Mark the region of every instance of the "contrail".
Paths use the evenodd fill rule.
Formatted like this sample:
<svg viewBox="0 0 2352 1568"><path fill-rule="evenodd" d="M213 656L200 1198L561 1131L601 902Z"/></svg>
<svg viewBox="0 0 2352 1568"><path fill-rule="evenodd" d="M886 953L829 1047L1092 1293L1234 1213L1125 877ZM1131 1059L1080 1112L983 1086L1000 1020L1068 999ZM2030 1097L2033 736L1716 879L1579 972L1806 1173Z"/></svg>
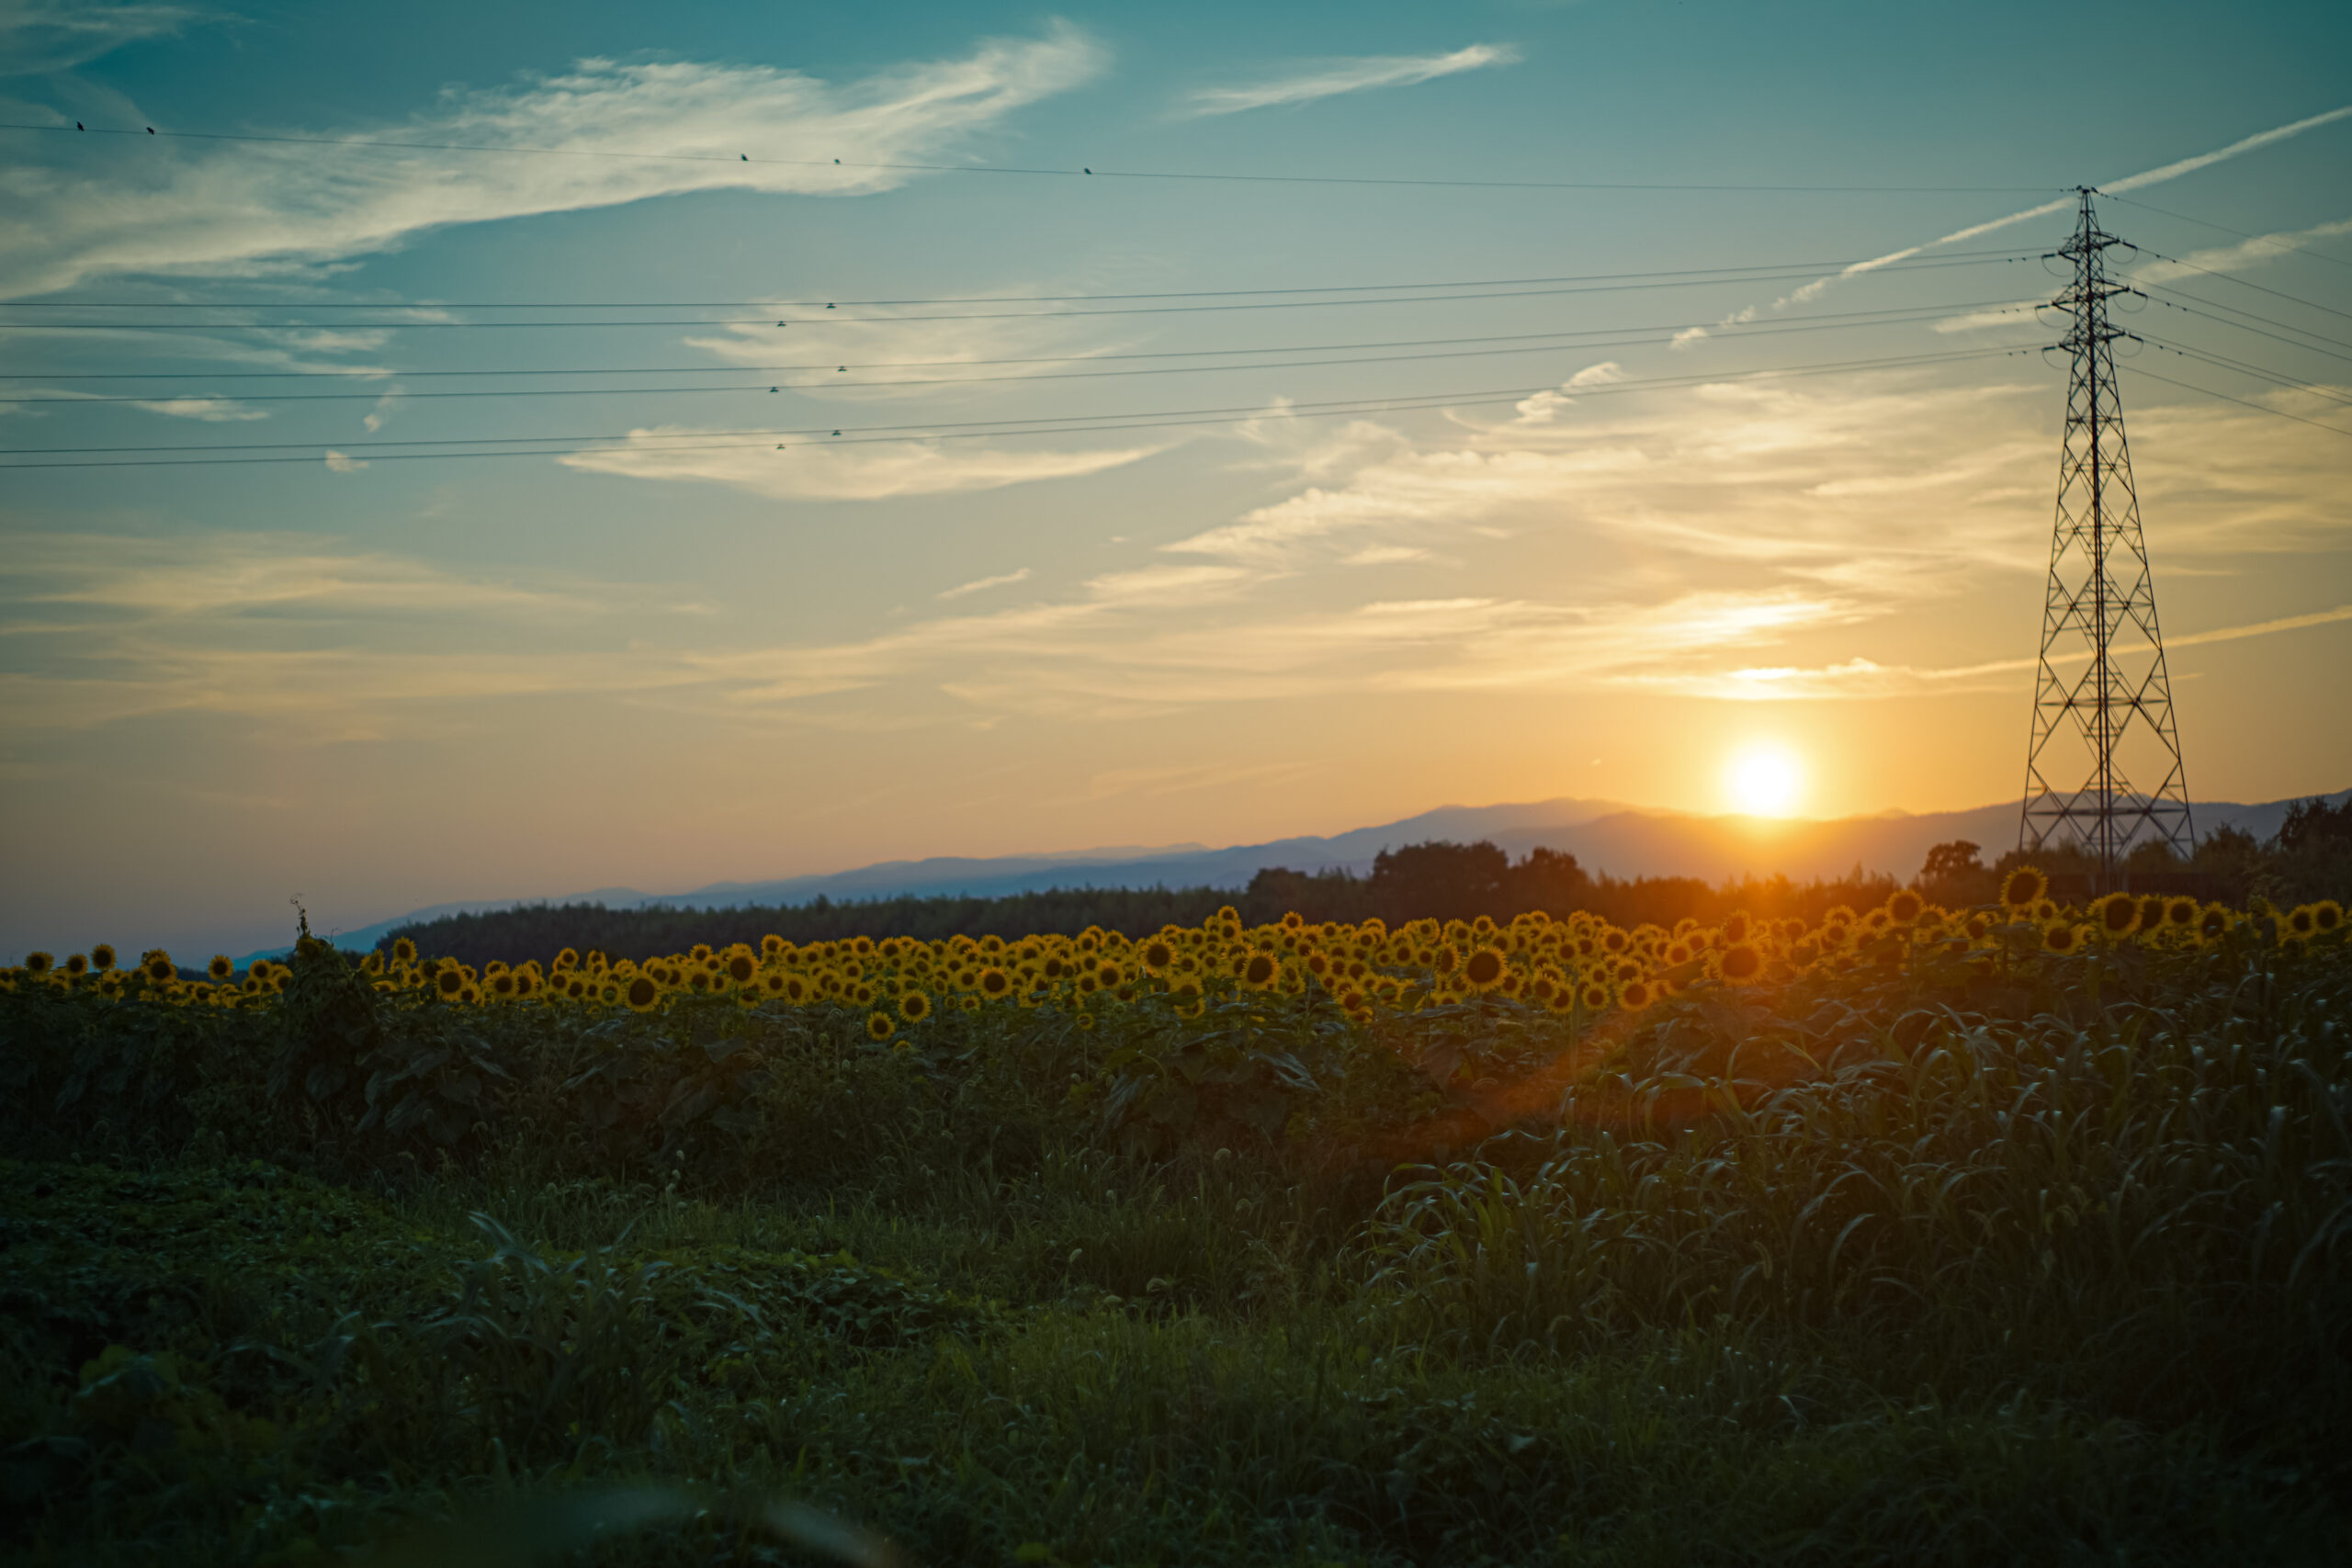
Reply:
<svg viewBox="0 0 2352 1568"><path fill-rule="evenodd" d="M2177 161L2097 186L2101 191L2117 194L2162 183L2293 137L2310 130L2352 117L2352 106L2346 106L2241 139L2218 150ZM1940 246L1970 239L2024 221L2073 208L2076 198L2068 197L2037 205L1994 220L1966 227L1929 242L1850 265L1838 273L1812 281L1776 302L1774 309L1815 299L1836 281L1879 268Z"/></svg>

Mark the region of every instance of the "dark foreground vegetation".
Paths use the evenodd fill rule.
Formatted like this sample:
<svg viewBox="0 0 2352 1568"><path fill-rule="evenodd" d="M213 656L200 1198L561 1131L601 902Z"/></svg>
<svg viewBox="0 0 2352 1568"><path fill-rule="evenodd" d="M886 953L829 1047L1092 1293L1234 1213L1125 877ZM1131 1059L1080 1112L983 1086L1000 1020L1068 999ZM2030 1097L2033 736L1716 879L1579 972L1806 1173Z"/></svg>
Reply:
<svg viewBox="0 0 2352 1568"><path fill-rule="evenodd" d="M1559 919L1584 910L1627 930L1645 922L1669 927L1685 918L1712 925L1735 911L1816 924L1834 907L1871 909L1903 884L1895 877L1857 867L1845 877L1798 884L1781 876L1713 885L1686 876L1622 878L1587 872L1571 854L1538 847L1514 862L1495 844L1432 841L1382 852L1368 874L1263 869L1239 895L1224 888L1064 888L995 897L905 897L778 907L611 908L600 904L537 905L418 921L387 934L380 949L405 936L422 952L474 964L551 954L566 947L638 956L758 941L772 932L796 943L854 938L1075 935L1090 926L1134 933L1199 924L1228 904L1250 925L1270 923L1295 910L1311 922L1475 919L1482 914L1500 924L1531 910ZM2259 897L2283 908L2320 898L2352 899L2352 798L2334 807L2317 797L2293 807L2280 831L2266 843L2233 828L2207 835L2187 863L2153 842L2135 854L2129 867L2143 891L2189 892L2238 908ZM2029 860L2082 891L2091 863L2065 848L2006 852L1986 864L1978 845L1962 841L1936 846L1911 884L1939 904L1956 908L1991 901L2006 873Z"/></svg>
<svg viewBox="0 0 2352 1568"><path fill-rule="evenodd" d="M521 1562L536 1549L594 1563L850 1562L1093 1563L2336 1562L2352 1525L2352 957L2341 933L2291 942L2258 918L2209 945L1918 961L1745 989L1702 984L1612 1031L1487 999L1360 1028L1310 995L1230 995L1194 1019L1140 1003L1090 1029L1053 1009L947 1012L888 1044L866 1037L862 1010L453 1008L356 986L342 956L312 945L270 1007L180 1008L28 985L0 998L0 1543L9 1560L69 1563ZM444 1114L383 1115L423 1096Z"/></svg>

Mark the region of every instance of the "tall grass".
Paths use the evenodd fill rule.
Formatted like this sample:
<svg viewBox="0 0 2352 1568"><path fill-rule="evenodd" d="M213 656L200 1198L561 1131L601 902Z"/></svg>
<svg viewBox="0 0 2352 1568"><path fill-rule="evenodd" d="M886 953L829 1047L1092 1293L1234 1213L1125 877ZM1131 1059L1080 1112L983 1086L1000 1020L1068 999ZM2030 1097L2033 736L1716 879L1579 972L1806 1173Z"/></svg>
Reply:
<svg viewBox="0 0 2352 1568"><path fill-rule="evenodd" d="M2340 1560L2352 1468L2340 1453L2352 1393L2352 958L2340 944L2281 951L2248 941L2212 953L2110 953L1983 975L1906 973L1770 993L1695 992L1577 1058L1556 1104L1401 1168L1377 1155L1412 1126L1462 1127L1475 1094L1432 1094L1409 1039L1325 1038L1272 1013L1215 1016L1219 1050L1302 1053L1317 1084L1281 1138L1205 1119L1146 1158L1090 1091L1121 1051L1170 1055L1183 1042L1082 1038L1031 1014L922 1055L808 1033L764 1046L776 1075L741 1143L675 1148L651 1118L628 1149L575 1126L579 1041L492 1044L524 1070L501 1125L434 1156L286 1116L232 1089L269 1052L227 1041L196 1080L207 1100L137 1119L139 1087L56 1121L39 1158L0 1162L0 1543L29 1562L299 1563L394 1545L410 1561L755 1562L2318 1562ZM4 1043L37 1064L76 1060L17 1023ZM10 1121L30 1144L37 1109L17 1099Z"/></svg>

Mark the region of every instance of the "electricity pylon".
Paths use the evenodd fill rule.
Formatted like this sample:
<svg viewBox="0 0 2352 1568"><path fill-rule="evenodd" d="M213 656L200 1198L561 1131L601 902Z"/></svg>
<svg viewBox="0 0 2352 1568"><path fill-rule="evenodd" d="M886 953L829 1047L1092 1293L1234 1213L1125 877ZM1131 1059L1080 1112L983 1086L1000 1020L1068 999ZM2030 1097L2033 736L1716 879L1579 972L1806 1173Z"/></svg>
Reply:
<svg viewBox="0 0 2352 1568"><path fill-rule="evenodd" d="M2072 843L2091 856L2100 889L2117 886L2121 862L2139 844L2159 841L2185 859L2194 848L2194 830L2110 345L2129 334L2108 321L2108 300L2135 291L2108 277L2104 254L2122 242L2098 228L2090 187L2082 187L2078 228L2057 254L2075 264L2073 284L2049 303L2069 313L2070 328L2060 344L2073 359L2020 829L2021 849ZM2086 659L2077 674L2061 674ZM2135 788L2126 765L2143 781Z"/></svg>

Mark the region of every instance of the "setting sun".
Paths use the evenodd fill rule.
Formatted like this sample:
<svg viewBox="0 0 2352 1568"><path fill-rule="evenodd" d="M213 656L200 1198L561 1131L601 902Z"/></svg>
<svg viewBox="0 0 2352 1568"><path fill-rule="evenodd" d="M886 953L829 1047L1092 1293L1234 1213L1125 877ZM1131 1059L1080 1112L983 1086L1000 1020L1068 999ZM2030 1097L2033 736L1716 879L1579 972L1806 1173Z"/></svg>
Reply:
<svg viewBox="0 0 2352 1568"><path fill-rule="evenodd" d="M1736 753L1725 771L1726 792L1735 811L1760 817L1783 817L1792 813L1803 790L1803 773L1795 758L1781 746L1758 743Z"/></svg>

